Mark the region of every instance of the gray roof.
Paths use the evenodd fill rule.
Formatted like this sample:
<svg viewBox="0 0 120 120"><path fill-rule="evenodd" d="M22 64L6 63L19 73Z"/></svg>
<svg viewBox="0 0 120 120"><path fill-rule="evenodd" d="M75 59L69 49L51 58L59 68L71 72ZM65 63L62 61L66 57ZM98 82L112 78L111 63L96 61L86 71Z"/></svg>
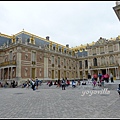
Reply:
<svg viewBox="0 0 120 120"><path fill-rule="evenodd" d="M39 38L34 37L35 41L35 45L37 46L41 46L39 45L44 46L46 43L46 45L50 43L49 42L42 40ZM22 39L22 43L25 43L26 39L28 42L29 40L31 37L31 36L24 33L22 33L16 36L17 37L21 37Z"/></svg>
<svg viewBox="0 0 120 120"><path fill-rule="evenodd" d="M88 52L86 51L81 51L83 52L78 51L77 56L78 54L78 57L88 56Z"/></svg>
<svg viewBox="0 0 120 120"><path fill-rule="evenodd" d="M16 34L15 33L16 41L18 41L18 38L21 38L22 42L23 43L27 42L25 41L29 42L31 37L33 37L35 41L35 45L38 46L45 47L45 45L48 45L52 42L53 47L56 46L57 43L54 42L46 39L47 38L42 38L38 36L32 34L24 31L22 31L20 32ZM3 36L0 36L0 46L1 46L5 43L9 45L10 44L12 43L12 36L8 36L7 35ZM59 43L58 48L62 48L63 45L60 45ZM64 50L68 49L66 47L65 46Z"/></svg>
<svg viewBox="0 0 120 120"><path fill-rule="evenodd" d="M8 45L11 41L11 39L6 37L0 36L0 46L1 46L5 43L6 43L6 45L8 40Z"/></svg>

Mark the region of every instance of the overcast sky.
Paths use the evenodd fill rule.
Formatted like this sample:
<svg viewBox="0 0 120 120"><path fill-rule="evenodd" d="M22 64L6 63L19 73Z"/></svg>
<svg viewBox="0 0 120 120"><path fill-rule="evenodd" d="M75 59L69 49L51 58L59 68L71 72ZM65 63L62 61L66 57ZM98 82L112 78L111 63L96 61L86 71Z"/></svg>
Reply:
<svg viewBox="0 0 120 120"><path fill-rule="evenodd" d="M108 39L117 37L120 33L120 23L113 9L116 5L115 3L116 1L68 1L41 1L14 1L4 1L0 1L0 32L4 34L10 35L15 34L23 30L23 29L26 31L46 39L46 36L50 36L50 40L63 45L69 44L70 47L75 47L84 44L95 42L101 37Z"/></svg>

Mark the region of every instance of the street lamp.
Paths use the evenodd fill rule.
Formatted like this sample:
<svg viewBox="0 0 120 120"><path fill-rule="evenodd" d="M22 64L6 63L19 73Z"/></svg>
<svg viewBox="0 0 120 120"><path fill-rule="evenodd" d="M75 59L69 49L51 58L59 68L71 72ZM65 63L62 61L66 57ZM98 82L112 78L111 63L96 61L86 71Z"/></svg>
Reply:
<svg viewBox="0 0 120 120"><path fill-rule="evenodd" d="M120 1L116 1L116 5L117 6L113 7L113 9L115 12L120 22Z"/></svg>

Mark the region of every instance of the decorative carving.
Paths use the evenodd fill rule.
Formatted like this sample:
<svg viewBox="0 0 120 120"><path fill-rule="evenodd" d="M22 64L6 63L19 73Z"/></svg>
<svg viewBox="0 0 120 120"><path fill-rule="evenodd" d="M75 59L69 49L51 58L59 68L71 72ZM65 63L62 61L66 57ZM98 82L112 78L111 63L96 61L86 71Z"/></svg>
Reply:
<svg viewBox="0 0 120 120"><path fill-rule="evenodd" d="M22 38L20 37L18 37L18 43L22 43Z"/></svg>

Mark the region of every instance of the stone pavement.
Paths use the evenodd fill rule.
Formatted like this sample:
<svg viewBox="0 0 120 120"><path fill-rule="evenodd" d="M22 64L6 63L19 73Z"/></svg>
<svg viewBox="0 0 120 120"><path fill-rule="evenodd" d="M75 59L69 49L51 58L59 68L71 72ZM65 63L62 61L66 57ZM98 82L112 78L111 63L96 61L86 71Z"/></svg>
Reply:
<svg viewBox="0 0 120 120"><path fill-rule="evenodd" d="M119 81L112 83L105 83L105 87L107 85L109 88L109 84L113 84L115 89L108 89L106 93L102 88L96 87L93 91L93 88L91 84L84 86L77 86L76 88L72 88L71 85L68 87L66 87L66 90L62 90L62 88L58 88L54 85L50 87L44 83L40 87L39 85L39 89L34 91L30 88L29 89L25 88L0 88L0 118L68 118L72 119L77 118L120 118L120 98L116 90L117 86L118 88Z"/></svg>

